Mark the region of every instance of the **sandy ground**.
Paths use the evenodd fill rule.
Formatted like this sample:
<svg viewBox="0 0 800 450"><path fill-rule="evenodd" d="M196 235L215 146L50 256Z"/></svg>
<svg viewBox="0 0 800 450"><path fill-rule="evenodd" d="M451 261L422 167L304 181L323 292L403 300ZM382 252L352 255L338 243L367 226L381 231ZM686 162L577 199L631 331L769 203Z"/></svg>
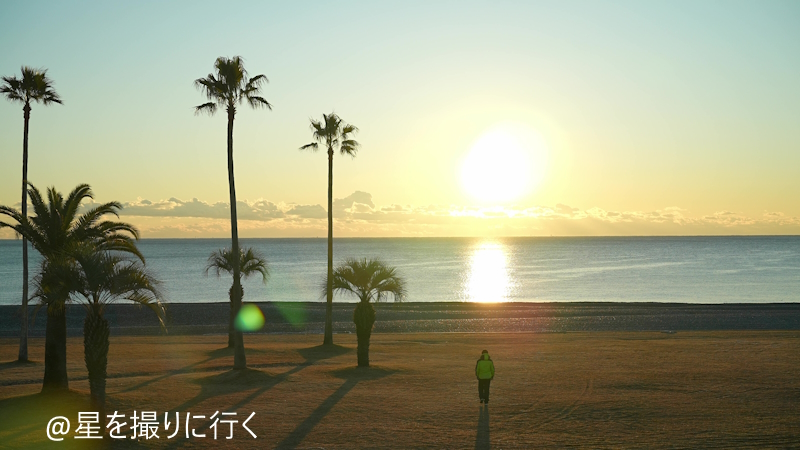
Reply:
<svg viewBox="0 0 800 450"><path fill-rule="evenodd" d="M701 332L487 333L436 333L374 334L371 349L372 368L365 370L355 369L355 336L336 334L337 350L325 352L319 349L320 335L247 335L249 371L231 372L232 354L221 347L226 336L113 336L109 359L108 414L116 410L130 417L136 411L158 411L160 422L157 440L103 441L115 448L549 448L579 447L602 448L800 448L800 331L725 331ZM0 448L98 448L73 437L79 411L87 411L88 388L80 338L69 338L68 356L71 394L53 398L38 395L42 377L43 339L31 340L31 357L38 362L25 365L14 363L18 340L2 338L0 346L0 396ZM473 364L484 347L490 351L497 368L489 407L479 405ZM219 425L216 441L208 419L215 411L235 413L240 422L255 412L248 425L258 437L254 439L236 424L233 441L224 439L228 430ZM49 443L45 433L47 421L58 414L69 418L73 428L63 442ZM163 429L163 413L179 411L181 430L172 440ZM185 438L185 413L207 416L189 422L204 437Z"/></svg>

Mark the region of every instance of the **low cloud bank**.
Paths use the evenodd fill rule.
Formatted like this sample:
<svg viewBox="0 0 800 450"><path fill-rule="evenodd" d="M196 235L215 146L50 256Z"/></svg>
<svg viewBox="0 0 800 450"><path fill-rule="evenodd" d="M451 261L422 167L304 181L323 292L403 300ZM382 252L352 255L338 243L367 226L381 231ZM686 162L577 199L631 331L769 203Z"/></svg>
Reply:
<svg viewBox="0 0 800 450"><path fill-rule="evenodd" d="M781 212L767 212L760 216L753 217L731 211L720 211L704 215L692 215L690 211L675 206L651 211L612 211L597 207L582 209L563 204L551 206L519 206L486 208L450 205L377 205L369 192L357 191L345 197L334 199L335 236L505 236L680 235L793 234L800 234L800 218L788 216ZM230 211L227 202L210 203L197 199L183 200L174 198L155 201L143 199L125 203L120 215L140 228L144 237L226 237L229 232ZM275 203L267 200L243 201L237 203L240 233L244 237L322 237L327 235L327 209L319 204ZM13 238L13 232L0 229L0 238ZM96 205L90 202L85 208Z"/></svg>

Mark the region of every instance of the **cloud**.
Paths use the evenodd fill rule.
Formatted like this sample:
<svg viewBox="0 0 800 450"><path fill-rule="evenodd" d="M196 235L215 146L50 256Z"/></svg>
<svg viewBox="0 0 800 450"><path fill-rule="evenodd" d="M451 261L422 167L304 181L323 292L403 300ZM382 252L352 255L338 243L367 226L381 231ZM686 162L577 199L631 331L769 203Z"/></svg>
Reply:
<svg viewBox="0 0 800 450"><path fill-rule="evenodd" d="M168 199L154 202L146 199L139 199L131 202L123 203L123 209L119 214L129 216L158 217L186 217L220 219L230 219L230 211L228 202L207 203L196 198L185 201L173 197ZM237 201L237 217L242 220L270 220L282 218L285 214L278 205L264 200L260 200L251 204L245 201ZM83 208L90 208L98 205L98 203L90 202L84 204Z"/></svg>
<svg viewBox="0 0 800 450"><path fill-rule="evenodd" d="M291 216L296 216L301 218L314 219L321 219L327 217L327 213L325 209L320 205L294 205L291 209L286 212L286 215Z"/></svg>
<svg viewBox="0 0 800 450"><path fill-rule="evenodd" d="M381 206L380 211L385 212L409 212L410 210L410 206L407 207L407 208L401 205L391 204L393 205L382 207Z"/></svg>
<svg viewBox="0 0 800 450"><path fill-rule="evenodd" d="M485 207L458 205L421 205L377 204L370 192L356 191L346 197L333 199L336 236L443 236L580 235L658 235L741 234L800 234L800 218L777 211L769 211L754 217L733 211L723 210L705 214L693 214L688 210L675 206L646 211L626 210L608 210L598 207L583 209L560 203L553 205L522 205L499 207ZM230 212L226 202L206 202L198 199L184 200L173 197L165 200L139 199L125 203L121 213L125 220L135 224L146 237L220 237L230 233ZM327 234L327 211L322 205L275 202L260 199L255 201L242 200L237 203L240 233L243 237L300 236L323 236ZM0 238L14 237L8 230L0 230Z"/></svg>
<svg viewBox="0 0 800 450"><path fill-rule="evenodd" d="M559 214L567 216L571 216L575 213L581 210L578 209L580 208L574 208L564 204L559 203L555 205L554 212L555 212Z"/></svg>
<svg viewBox="0 0 800 450"><path fill-rule="evenodd" d="M367 212L371 211L376 207L372 200L372 195L366 192L361 191L357 191L352 194L342 199L334 199L333 206L334 213L349 212Z"/></svg>

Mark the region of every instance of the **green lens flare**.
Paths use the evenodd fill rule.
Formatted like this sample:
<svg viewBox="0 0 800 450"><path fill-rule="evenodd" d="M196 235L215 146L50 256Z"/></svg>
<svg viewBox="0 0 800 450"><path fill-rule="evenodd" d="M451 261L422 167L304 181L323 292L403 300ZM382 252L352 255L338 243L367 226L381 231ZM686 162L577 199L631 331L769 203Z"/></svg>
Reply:
<svg viewBox="0 0 800 450"><path fill-rule="evenodd" d="M277 302L273 304L286 322L296 329L300 329L306 322L306 313L304 304L297 302Z"/></svg>
<svg viewBox="0 0 800 450"><path fill-rule="evenodd" d="M265 319L263 314L259 307L253 304L244 304L240 310L235 320L235 326L238 331L259 331L264 325Z"/></svg>

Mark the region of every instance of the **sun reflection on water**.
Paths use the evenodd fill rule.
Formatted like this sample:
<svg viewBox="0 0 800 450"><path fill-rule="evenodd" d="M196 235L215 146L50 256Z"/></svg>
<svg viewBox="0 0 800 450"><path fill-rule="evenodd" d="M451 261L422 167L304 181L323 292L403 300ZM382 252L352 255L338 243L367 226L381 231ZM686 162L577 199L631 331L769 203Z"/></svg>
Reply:
<svg viewBox="0 0 800 450"><path fill-rule="evenodd" d="M468 278L465 282L465 288L466 300L472 302L499 302L508 301L511 288L511 281L508 273L506 251L505 245L494 242L484 242L474 248L470 261L470 272Z"/></svg>

